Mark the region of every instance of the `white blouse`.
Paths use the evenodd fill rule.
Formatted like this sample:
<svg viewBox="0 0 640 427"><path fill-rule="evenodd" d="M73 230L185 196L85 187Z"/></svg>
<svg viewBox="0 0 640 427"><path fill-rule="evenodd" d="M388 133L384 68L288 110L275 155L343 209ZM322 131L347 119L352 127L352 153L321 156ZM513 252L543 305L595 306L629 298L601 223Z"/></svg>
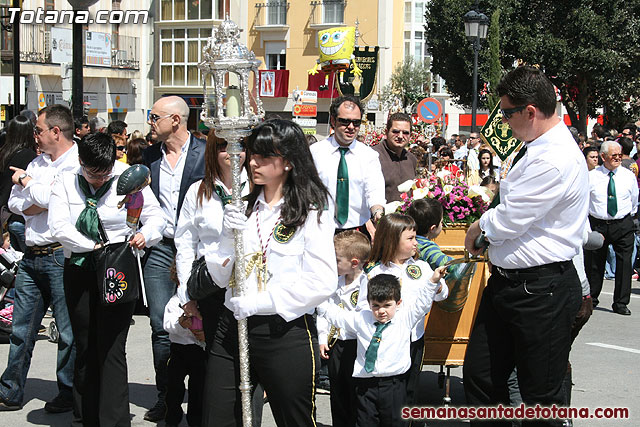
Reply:
<svg viewBox="0 0 640 427"><path fill-rule="evenodd" d="M190 300L186 287L190 274L193 261L200 258L207 252L216 252L220 244L220 235L222 231L224 209L220 198L214 191L210 199L203 198L201 205L198 200L198 192L202 179L191 185L185 196L181 210L175 234L176 256L176 266L179 282L179 286L177 292L181 303L184 304ZM221 185L227 194L231 194L231 190L226 187L220 180L216 179L215 184ZM249 185L244 185L242 192L243 197L249 192ZM247 182L247 172L243 170L241 178L242 182ZM227 286L224 282L221 287Z"/></svg>
<svg viewBox="0 0 640 427"><path fill-rule="evenodd" d="M262 192L257 199L255 208L247 221L247 226L243 233L244 248L246 264L255 266L265 246L267 272L260 289L256 268L252 268L248 271L245 284L246 290L245 295L253 295L262 291L273 302L274 312L265 314L277 314L287 321L295 320L306 313L311 314L317 306L337 290L337 268L333 242L334 222L328 211L322 211L319 223L317 210L310 210L305 223L300 227L287 239L281 239L280 243L271 233L279 222L284 198L271 207L265 202ZM209 273L217 284L228 284L234 266L233 238L224 238L218 251L206 251L205 256ZM234 288L227 289L225 305L233 311L229 298L237 296ZM262 245L259 236L257 219L259 220ZM231 260L223 265L227 257Z"/></svg>
<svg viewBox="0 0 640 427"><path fill-rule="evenodd" d="M92 251L95 246L95 242L78 231L75 225L78 217L85 207L85 198L79 186L77 176L82 171L79 166L75 171L64 172L58 176L53 186L49 204L49 210L48 225L55 239L62 244L65 256L69 258L72 252L77 253L84 253ZM116 192L118 176L130 166L121 162L115 162L113 169L114 179L110 189L98 202L97 210L110 243L123 242L133 232L126 224L127 210L125 206L118 208L118 203L126 196L119 196ZM159 203L148 185L142 191L144 198L144 204L140 218L140 223L144 224L138 231L143 234L147 247L152 246L161 240L163 231L166 225Z"/></svg>

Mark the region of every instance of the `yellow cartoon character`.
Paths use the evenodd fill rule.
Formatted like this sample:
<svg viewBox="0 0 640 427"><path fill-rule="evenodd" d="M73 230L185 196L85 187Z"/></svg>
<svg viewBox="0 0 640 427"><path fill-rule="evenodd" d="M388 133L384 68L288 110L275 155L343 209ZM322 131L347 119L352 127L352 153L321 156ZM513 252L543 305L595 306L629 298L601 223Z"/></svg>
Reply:
<svg viewBox="0 0 640 427"><path fill-rule="evenodd" d="M317 74L319 68L326 73L326 84L328 81L328 75L332 72L339 72L341 83L344 72L349 69L350 62L353 64L353 74L360 76L362 72L355 62L355 58L353 54L355 43L355 27L337 27L319 31L318 34L319 57L315 66L307 72L312 75Z"/></svg>

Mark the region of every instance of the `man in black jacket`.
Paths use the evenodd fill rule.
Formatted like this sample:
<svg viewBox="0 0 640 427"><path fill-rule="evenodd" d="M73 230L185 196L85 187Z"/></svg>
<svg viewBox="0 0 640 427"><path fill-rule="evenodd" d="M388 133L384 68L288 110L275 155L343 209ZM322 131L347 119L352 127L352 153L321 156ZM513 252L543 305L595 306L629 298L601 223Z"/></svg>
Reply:
<svg viewBox="0 0 640 427"><path fill-rule="evenodd" d="M148 122L151 127L151 135L158 143L143 151L143 162L151 170L151 187L163 210L167 226L163 234L163 240L152 248L144 269L146 293L149 306L152 331L152 343L158 400L154 407L145 413L144 420L156 422L164 419L167 408L165 402L167 386L167 363L170 352L170 341L162 323L165 305L176 292L176 285L171 281L169 271L175 257L176 250L173 239L177 222L185 195L191 184L203 178L204 172L204 155L206 143L190 134L186 127L190 109L182 98L175 96L168 96L157 100L150 111Z"/></svg>

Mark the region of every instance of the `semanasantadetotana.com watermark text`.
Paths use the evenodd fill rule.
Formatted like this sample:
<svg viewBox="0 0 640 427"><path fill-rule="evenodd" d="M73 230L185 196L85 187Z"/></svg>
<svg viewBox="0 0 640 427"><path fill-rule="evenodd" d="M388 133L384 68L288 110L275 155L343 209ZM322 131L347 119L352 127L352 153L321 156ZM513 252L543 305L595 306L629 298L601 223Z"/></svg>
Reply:
<svg viewBox="0 0 640 427"><path fill-rule="evenodd" d="M135 10L98 10L93 18L88 10L45 10L41 7L34 10L22 10L19 8L7 8L10 14L9 19L11 24L18 22L21 24L71 24L75 23L82 24L136 24L140 23L147 24L149 11Z"/></svg>

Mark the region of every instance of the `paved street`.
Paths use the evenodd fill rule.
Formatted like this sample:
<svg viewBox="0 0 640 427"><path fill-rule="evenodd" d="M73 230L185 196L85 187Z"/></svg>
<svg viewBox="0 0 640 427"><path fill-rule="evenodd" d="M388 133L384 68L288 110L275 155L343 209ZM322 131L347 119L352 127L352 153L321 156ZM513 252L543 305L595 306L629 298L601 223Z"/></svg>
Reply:
<svg viewBox="0 0 640 427"><path fill-rule="evenodd" d="M634 281L630 309L633 313L630 317L613 314L610 309L613 287L613 281L606 281L600 300L601 304L575 342L571 357L574 384L572 407L628 407L630 411L630 420L574 420L575 426L640 426L640 406L637 388L640 381L640 283ZM43 334L36 346L25 393L25 407L20 411L3 413L0 417L0 426L44 425L55 426L68 426L70 421L70 414L52 415L45 413L43 409L44 402L54 396L57 391L55 379L55 347ZM136 323L129 334L128 353L132 426L149 426L154 425L143 420L143 413L154 403L155 392L148 320L142 316L135 316ZM440 404L444 392L438 386L438 366L426 366L421 379L421 400L424 404L432 406ZM461 378L463 369L454 367L451 371L452 379L452 397L454 406L464 404ZM328 396L324 395L317 398L318 426L331 426ZM0 344L0 366L5 367L8 350L8 344ZM276 426L266 406L263 426ZM466 425L461 421L428 422L429 425ZM45 319L44 325L48 326L50 319Z"/></svg>

